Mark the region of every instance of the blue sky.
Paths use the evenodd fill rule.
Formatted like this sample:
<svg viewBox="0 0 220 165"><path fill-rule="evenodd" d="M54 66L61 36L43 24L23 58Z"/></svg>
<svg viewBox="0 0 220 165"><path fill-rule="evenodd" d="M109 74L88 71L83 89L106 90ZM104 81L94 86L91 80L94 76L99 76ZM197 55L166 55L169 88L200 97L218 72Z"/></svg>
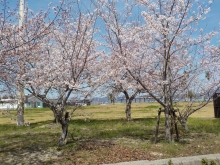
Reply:
<svg viewBox="0 0 220 165"><path fill-rule="evenodd" d="M211 6L211 11L206 15L206 19L199 24L204 27L205 26L207 25L207 30L210 30L214 28L219 28L220 16L220 0L214 0L213 4Z"/></svg>
<svg viewBox="0 0 220 165"><path fill-rule="evenodd" d="M198 29L203 28L204 28L205 32L208 32L214 29L216 30L219 29L220 25L219 23L220 21L220 0L213 0L213 4L211 6L211 11L206 15L206 19L205 20L200 22L199 25ZM29 9L33 10L36 14L40 9L45 10L49 9L48 8L48 5L51 1L52 5L53 6L54 6L58 5L60 0L25 0L25 3L28 3ZM15 7L15 6L19 0L8 0L12 8ZM217 44L217 41L220 40L216 38L213 40L214 44ZM210 0L199 0L199 2L206 2L206 3ZM90 0L84 0L84 2L87 3L87 2L90 3ZM54 15L50 15L50 19L53 19Z"/></svg>
<svg viewBox="0 0 220 165"><path fill-rule="evenodd" d="M207 16L207 18L204 22L208 24L211 28L212 27L218 26L218 22L220 22L220 0L214 0L214 1L211 7L211 10ZM60 0L25 0L26 3L28 3L29 8L33 10L34 12L38 12L41 9L46 10L48 6L48 5L51 1L53 7L54 6L58 4ZM202 1L207 1L208 3L208 0L204 0ZM88 1L90 0L85 0ZM200 1L202 0L198 0Z"/></svg>

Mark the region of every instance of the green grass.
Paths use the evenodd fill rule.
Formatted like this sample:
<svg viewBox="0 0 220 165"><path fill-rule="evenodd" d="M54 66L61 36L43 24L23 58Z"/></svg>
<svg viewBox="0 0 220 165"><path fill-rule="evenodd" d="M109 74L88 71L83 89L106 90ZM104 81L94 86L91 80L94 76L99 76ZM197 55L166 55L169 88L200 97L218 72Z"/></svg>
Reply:
<svg viewBox="0 0 220 165"><path fill-rule="evenodd" d="M188 125L191 130L191 131L195 131L199 133L219 133L220 131L220 120L218 119L214 119L210 120L204 119L190 118L188 122Z"/></svg>
<svg viewBox="0 0 220 165"><path fill-rule="evenodd" d="M10 155L17 155L21 157L24 153L28 152L49 150L54 147L58 151L62 151L62 155L60 159L52 160L46 163L57 164L62 164L63 160L67 164L73 164L74 161L77 164L94 164L113 163L125 160L131 160L137 152L136 159L157 159L182 156L189 156L203 154L219 153L220 137L220 119L216 119L209 117L202 117L210 113L212 107L204 109L188 119L189 132L185 132L179 124L180 142L168 143L164 141L164 118L162 114L160 125L158 139L159 143L154 144L154 136L157 112L159 105L154 103L150 104L144 103L140 104L136 103L132 105L132 122L126 122L124 110L125 104L107 105L93 105L77 110L69 126L69 134L67 146L57 147L61 131L60 125L53 124L53 115L49 108L37 109L29 109L25 110L25 119L31 121L30 127L17 127L14 122L9 120L8 116L0 115L0 160ZM12 111L10 115L16 115L16 111ZM90 119L85 122L85 117ZM84 114L82 117L78 114Z"/></svg>

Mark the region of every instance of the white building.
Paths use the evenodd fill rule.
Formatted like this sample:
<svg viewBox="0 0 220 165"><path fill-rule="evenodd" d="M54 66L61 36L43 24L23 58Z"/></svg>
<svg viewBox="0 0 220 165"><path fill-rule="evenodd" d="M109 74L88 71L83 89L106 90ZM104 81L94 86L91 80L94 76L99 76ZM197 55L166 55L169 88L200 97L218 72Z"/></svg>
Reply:
<svg viewBox="0 0 220 165"><path fill-rule="evenodd" d="M1 110L5 110L16 109L18 105L18 100L16 99L1 99L0 102L0 108Z"/></svg>

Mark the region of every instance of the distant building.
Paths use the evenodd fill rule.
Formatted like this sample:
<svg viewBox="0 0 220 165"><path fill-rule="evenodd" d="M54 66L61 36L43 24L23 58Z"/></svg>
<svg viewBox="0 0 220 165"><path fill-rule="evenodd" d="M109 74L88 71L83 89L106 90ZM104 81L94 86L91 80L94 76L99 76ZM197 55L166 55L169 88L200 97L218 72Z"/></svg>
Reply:
<svg viewBox="0 0 220 165"><path fill-rule="evenodd" d="M24 104L25 108L43 108L43 102L34 96L32 95L25 95L25 102ZM0 109L2 110L6 110L17 109L18 105L18 99L1 99L0 102Z"/></svg>
<svg viewBox="0 0 220 165"><path fill-rule="evenodd" d="M16 99L1 99L0 102L0 108L1 110L5 110L16 109L18 105L18 100Z"/></svg>
<svg viewBox="0 0 220 165"><path fill-rule="evenodd" d="M25 108L43 108L43 102L34 96L32 95L25 95Z"/></svg>
<svg viewBox="0 0 220 165"><path fill-rule="evenodd" d="M48 105L44 103L40 100L34 96L32 95L25 95L25 102L24 104L25 108L39 108L48 107ZM4 110L17 109L18 105L18 99L1 99L0 102L0 109ZM76 105L80 105L84 106L87 105L87 106L91 104L92 100L88 99L84 99L82 100L71 100L67 102L67 105L72 106ZM60 105L61 104L58 99L49 99L51 103Z"/></svg>

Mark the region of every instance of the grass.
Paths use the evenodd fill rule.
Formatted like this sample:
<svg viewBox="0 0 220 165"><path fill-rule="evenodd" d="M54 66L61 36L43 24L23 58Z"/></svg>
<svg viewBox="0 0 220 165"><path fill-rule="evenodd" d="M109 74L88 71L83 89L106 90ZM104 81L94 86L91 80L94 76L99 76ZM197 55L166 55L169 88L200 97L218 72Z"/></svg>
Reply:
<svg viewBox="0 0 220 165"><path fill-rule="evenodd" d="M86 106L79 109L74 112L73 120L74 119L83 119L87 118L100 120L117 119L124 119L125 117L125 104L123 103L118 103L114 105L109 104L103 105L96 105ZM153 118L157 117L157 111L161 106L157 103L133 103L132 106L132 117L133 119L142 118ZM34 109L26 109L25 112L25 120L32 123L44 121L53 120L53 116L52 111L48 108L38 108ZM209 103L209 104L200 110L195 113L191 115L191 117L200 118L207 118L212 119L214 116L214 112L213 103ZM10 114L0 115L0 124L13 124L16 122L10 120L10 118L16 119L16 111L10 111ZM4 111L0 111L4 113L6 112Z"/></svg>
<svg viewBox="0 0 220 165"><path fill-rule="evenodd" d="M32 122L30 123L45 121L51 120L53 119L53 115L51 110L48 108L36 108L34 109L25 109L24 118L25 118L25 122ZM0 125L3 124L15 124L16 115L16 111L15 110L11 110L10 113L6 113L6 111L2 110L0 112ZM1 113L4 113L4 115L1 115Z"/></svg>
<svg viewBox="0 0 220 165"><path fill-rule="evenodd" d="M155 103L134 103L132 106L132 122L126 122L125 117L125 104L105 105L93 105L85 107L76 111L69 127L69 136L67 145L62 147L57 146L61 130L60 126L52 123L53 118L53 114L48 108L38 109L29 109L25 110L25 120L31 122L30 127L16 127L14 121L9 120L9 115L0 115L0 164L9 161L12 155L14 160L8 164L16 164L20 162L36 162L42 164L93 164L114 163L124 161L142 160L146 159L150 160L166 158L182 156L190 156L194 155L219 153L220 137L220 120L213 117L214 115L213 105L211 103L206 107L192 115L188 120L189 132L185 132L179 124L180 138L180 142L170 143L164 142L164 118L161 119L159 134L159 143L154 144L154 136L157 112L159 105ZM42 157L45 157L45 152L62 152L57 158L46 159L42 162ZM26 153L30 155L38 152L38 156L25 158ZM10 116L16 116L16 112L12 111ZM39 153L44 153L39 157ZM85 121L85 118L90 119Z"/></svg>

